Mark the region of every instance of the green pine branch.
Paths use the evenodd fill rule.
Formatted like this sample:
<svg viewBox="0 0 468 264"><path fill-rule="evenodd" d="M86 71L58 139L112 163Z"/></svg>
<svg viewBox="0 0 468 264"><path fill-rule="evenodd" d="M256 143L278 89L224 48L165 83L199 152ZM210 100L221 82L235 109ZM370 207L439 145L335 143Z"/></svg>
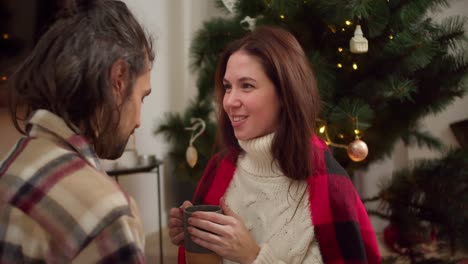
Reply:
<svg viewBox="0 0 468 264"><path fill-rule="evenodd" d="M468 150L455 149L447 152L442 158L421 160L415 163L412 167L395 172L392 178L382 188L379 195L380 201L384 204L383 211L378 209L377 213L388 214L392 224L397 225L402 232L413 230L418 227L425 229L437 230L438 239L449 243L454 250L468 250L467 238L468 231Z"/></svg>

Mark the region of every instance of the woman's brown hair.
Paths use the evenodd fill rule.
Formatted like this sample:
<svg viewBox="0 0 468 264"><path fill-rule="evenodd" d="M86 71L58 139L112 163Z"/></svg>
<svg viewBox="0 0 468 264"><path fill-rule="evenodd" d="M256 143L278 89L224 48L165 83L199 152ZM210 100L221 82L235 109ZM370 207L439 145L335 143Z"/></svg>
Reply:
<svg viewBox="0 0 468 264"><path fill-rule="evenodd" d="M280 28L268 26L259 26L251 33L229 45L220 58L218 64L215 76L215 82L216 100L218 108L218 123L220 139L225 148L232 151L242 151L234 134L233 128L227 115L223 110L224 87L223 82L227 63L231 55L236 52L242 51L259 59L266 74L273 83L280 102L281 108L278 127L274 137L271 151L273 156L277 160L283 172L287 177L298 180L303 180L312 174L312 162L315 150L311 149L310 138L314 135L315 121L320 111L320 100L315 77L309 62L302 48L296 38L289 32Z"/></svg>
<svg viewBox="0 0 468 264"><path fill-rule="evenodd" d="M116 104L111 88L110 73L112 65L119 60L124 61L128 67L128 80L126 92L127 97L131 95L134 81L148 69L147 61L152 62L154 58L151 40L124 3L117 0L70 0L59 13L56 20L39 40L32 52L19 67L11 80L9 93L11 97L9 101L11 116L16 127L20 132L26 133L20 123L38 109L45 109L59 116L71 127L79 127L81 134L90 140L95 146L101 139L114 133L120 118L120 105Z"/></svg>

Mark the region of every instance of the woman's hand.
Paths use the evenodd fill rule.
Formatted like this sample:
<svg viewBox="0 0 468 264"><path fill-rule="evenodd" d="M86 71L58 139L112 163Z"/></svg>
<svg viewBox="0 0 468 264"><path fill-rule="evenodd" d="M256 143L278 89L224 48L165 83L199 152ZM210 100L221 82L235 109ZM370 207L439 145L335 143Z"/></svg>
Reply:
<svg viewBox="0 0 468 264"><path fill-rule="evenodd" d="M183 212L185 208L193 206L191 202L187 201L184 201L182 205L178 208L171 208L170 210L169 227L169 235L172 243L175 245L179 246L183 244L184 234L183 227L184 229L183 222Z"/></svg>
<svg viewBox="0 0 468 264"><path fill-rule="evenodd" d="M260 250L259 246L253 239L240 218L225 204L224 200L220 200L224 215L212 212L194 212L189 219L189 223L193 226L188 228L194 242L213 251L224 258L243 264L252 263L256 258Z"/></svg>

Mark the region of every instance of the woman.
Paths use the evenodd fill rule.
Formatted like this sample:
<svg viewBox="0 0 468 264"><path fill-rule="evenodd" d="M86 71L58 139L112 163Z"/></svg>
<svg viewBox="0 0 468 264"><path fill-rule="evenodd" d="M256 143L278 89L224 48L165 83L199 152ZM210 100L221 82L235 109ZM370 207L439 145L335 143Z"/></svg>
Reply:
<svg viewBox="0 0 468 264"><path fill-rule="evenodd" d="M220 58L215 79L218 109L224 109L218 113L219 132L226 150L211 158L195 194L194 204L221 204L225 215L197 211L188 221L196 228L188 228L194 242L213 251L222 257L225 263L380 263L380 258L373 230L366 212L344 169L335 161L325 143L314 135L315 121L318 115L320 100L314 75L302 48L293 35L283 29L263 26L230 45ZM170 237L174 244L181 245L183 241L182 210L192 204L187 201L179 208L172 208L170 212ZM180 248L179 263L184 263L184 249Z"/></svg>

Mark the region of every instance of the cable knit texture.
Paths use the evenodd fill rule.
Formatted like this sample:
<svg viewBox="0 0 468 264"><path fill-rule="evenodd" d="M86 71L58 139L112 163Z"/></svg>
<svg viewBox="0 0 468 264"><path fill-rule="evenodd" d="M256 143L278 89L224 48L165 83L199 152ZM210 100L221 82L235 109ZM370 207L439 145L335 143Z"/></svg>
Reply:
<svg viewBox="0 0 468 264"><path fill-rule="evenodd" d="M298 182L284 176L278 163L274 161L270 151L274 134L270 134L263 137L247 141L239 141L240 145L245 152L239 156L235 173L225 195L227 205L238 214L255 240L262 247L254 264L273 263L323 263L311 221L311 216L307 191L307 185L305 181ZM224 264L229 264L234 262L224 260Z"/></svg>

